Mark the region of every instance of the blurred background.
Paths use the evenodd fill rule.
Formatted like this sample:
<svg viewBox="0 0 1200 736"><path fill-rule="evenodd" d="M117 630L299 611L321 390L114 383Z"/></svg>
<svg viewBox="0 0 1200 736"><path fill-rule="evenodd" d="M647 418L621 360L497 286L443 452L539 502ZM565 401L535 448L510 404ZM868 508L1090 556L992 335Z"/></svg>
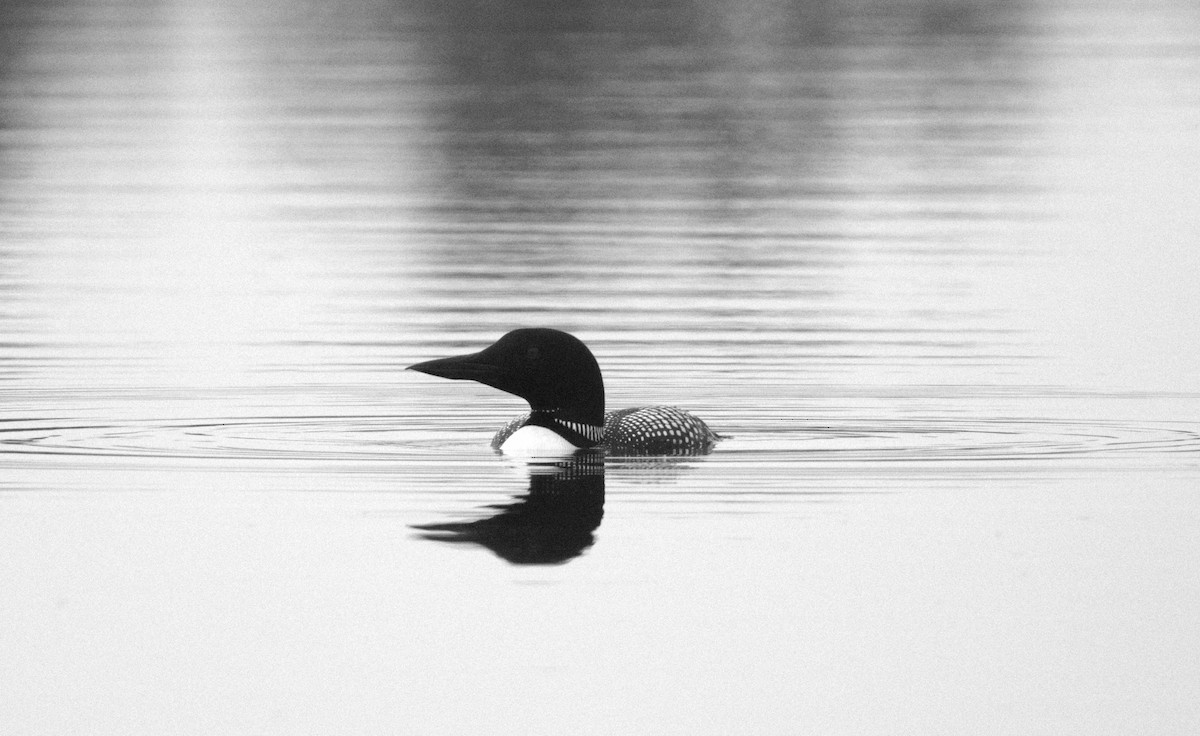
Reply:
<svg viewBox="0 0 1200 736"><path fill-rule="evenodd" d="M898 2L528 3L5 3L1 139L4 377L33 387L240 384L272 370L271 383L295 384L297 366L371 381L446 341L483 342L516 325L545 323L584 333L619 361L665 350L687 361L738 359L780 381L930 382L930 370L955 383L1054 383L1103 388L1195 389L1195 307L1197 168L1197 14L1188 3L1155 2L1131 16L1125 4L902 0Z"/></svg>

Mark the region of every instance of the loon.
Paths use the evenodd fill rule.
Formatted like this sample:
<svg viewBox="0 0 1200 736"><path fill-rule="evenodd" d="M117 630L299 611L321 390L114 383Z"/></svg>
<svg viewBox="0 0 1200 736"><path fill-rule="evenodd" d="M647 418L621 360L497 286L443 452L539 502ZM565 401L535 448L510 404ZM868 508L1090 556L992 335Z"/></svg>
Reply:
<svg viewBox="0 0 1200 736"><path fill-rule="evenodd" d="M695 415L672 406L649 406L605 412L604 387L599 364L583 342L568 333L550 328L527 328L511 331L480 352L417 363L407 369L445 378L477 381L525 399L529 403L531 411L508 422L492 439L492 447L506 454L523 455L560 454L588 448L600 448L617 455L695 455L708 453L720 437Z"/></svg>

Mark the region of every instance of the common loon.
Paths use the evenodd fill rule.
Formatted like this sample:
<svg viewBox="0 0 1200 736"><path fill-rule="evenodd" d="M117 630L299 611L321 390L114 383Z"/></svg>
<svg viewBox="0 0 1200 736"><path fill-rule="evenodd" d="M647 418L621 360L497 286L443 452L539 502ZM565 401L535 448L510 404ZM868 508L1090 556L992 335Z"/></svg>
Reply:
<svg viewBox="0 0 1200 736"><path fill-rule="evenodd" d="M508 454L531 455L571 452L578 449L599 447L619 455L691 455L708 453L719 438L701 419L681 409L668 406L651 406L605 412L603 379L597 361L583 342L566 332L547 328L528 328L511 331L481 352L427 361L410 366L409 369L444 378L474 380L526 399L531 411L508 422L493 438L492 447Z"/></svg>

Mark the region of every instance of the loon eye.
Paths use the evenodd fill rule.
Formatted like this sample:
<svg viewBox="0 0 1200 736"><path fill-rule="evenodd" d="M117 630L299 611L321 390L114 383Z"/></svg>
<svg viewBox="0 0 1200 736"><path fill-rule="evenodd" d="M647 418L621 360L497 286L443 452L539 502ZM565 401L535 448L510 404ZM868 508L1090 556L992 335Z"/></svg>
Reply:
<svg viewBox="0 0 1200 736"><path fill-rule="evenodd" d="M532 346L527 349L526 353L526 357L529 362L536 362L540 357L540 350L537 346Z"/></svg>

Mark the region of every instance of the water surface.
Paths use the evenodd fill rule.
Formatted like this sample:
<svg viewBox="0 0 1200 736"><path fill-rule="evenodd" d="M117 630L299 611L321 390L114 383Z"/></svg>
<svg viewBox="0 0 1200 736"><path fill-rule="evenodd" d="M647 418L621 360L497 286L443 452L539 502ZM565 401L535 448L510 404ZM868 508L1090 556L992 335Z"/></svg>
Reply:
<svg viewBox="0 0 1200 736"><path fill-rule="evenodd" d="M0 10L0 577L0 731L18 733L419 732L434 733L1194 733L1200 726L1200 568L1195 538L1200 457L1199 301L1200 18L1190 4L946 2L679 3L492 6L473 3L111 2L9 3ZM522 403L488 388L403 372L403 365L483 347L514 326L567 328L594 348L613 408L652 402L687 406L728 438L705 458L601 458L547 472L496 457L487 439Z"/></svg>

